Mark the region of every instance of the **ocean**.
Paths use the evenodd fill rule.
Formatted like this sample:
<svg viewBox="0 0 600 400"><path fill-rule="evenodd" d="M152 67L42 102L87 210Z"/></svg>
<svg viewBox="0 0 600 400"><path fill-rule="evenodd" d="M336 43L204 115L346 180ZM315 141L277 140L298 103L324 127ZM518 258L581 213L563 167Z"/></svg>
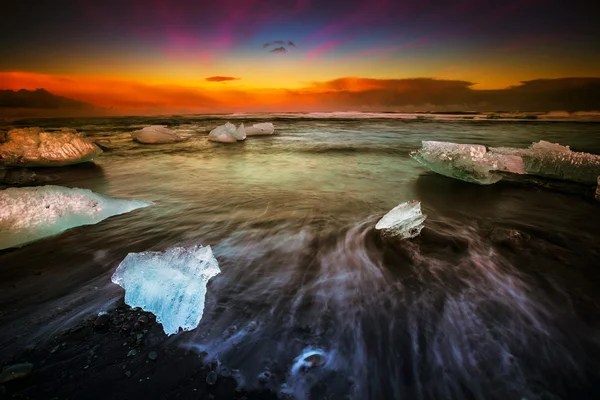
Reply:
<svg viewBox="0 0 600 400"><path fill-rule="evenodd" d="M479 186L436 175L408 157L425 140L519 147L541 140L570 145L572 150L600 154L600 122L406 119L378 116L371 118L284 114L21 120L0 127L74 128L108 147L93 163L34 171L49 184L88 189L111 197L153 201L155 205L111 218L95 225L81 226L20 248L0 251L0 353L8 358L23 347L44 341L88 316L107 310L123 298L123 290L109 279L127 253L164 250L173 246L211 245L222 272L210 281L202 322L194 332L175 336L171 345L202 351L238 373L241 385L258 386L257 376L266 369L274 373L266 386L281 397L291 393L299 399L517 399L600 399L600 206L591 197L521 182L501 181L491 186ZM419 200L427 217L421 235L411 241L381 238L373 228L380 217L401 202ZM274 122L277 134L230 144L208 142L207 132L226 121L236 123ZM167 125L187 141L162 145L145 145L131 141L130 132L148 125ZM294 369L298 357L312 350L323 354L322 364L303 372ZM234 325L238 328L233 338L222 335ZM241 329L253 322L256 330Z"/></svg>

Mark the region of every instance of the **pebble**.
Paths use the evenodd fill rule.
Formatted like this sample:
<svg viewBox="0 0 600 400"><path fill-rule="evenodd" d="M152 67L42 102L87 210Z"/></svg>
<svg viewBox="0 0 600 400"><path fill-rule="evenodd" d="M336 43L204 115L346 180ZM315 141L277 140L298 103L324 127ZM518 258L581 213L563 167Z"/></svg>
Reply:
<svg viewBox="0 0 600 400"><path fill-rule="evenodd" d="M129 351L127 355L128 357L135 356L137 355L137 351L134 349L133 349Z"/></svg>
<svg viewBox="0 0 600 400"><path fill-rule="evenodd" d="M125 372L125 376L129 378L130 377L132 376L131 370L130 372L129 370Z"/></svg>
<svg viewBox="0 0 600 400"><path fill-rule="evenodd" d="M236 325L233 325L229 327L226 332L226 336L232 336L237 333L238 330Z"/></svg>
<svg viewBox="0 0 600 400"><path fill-rule="evenodd" d="M141 324L147 324L148 322L148 317L145 315L143 315L138 318L137 322Z"/></svg>
<svg viewBox="0 0 600 400"><path fill-rule="evenodd" d="M268 371L264 371L258 375L258 378L259 382L264 383L266 383L269 379L271 375L272 374Z"/></svg>
<svg viewBox="0 0 600 400"><path fill-rule="evenodd" d="M156 351L152 351L148 354L148 358L153 361L157 359L158 357L158 353Z"/></svg>
<svg viewBox="0 0 600 400"><path fill-rule="evenodd" d="M207 374L206 378L206 382L208 385L212 385L216 384L218 377L217 373L215 371L211 371Z"/></svg>
<svg viewBox="0 0 600 400"><path fill-rule="evenodd" d="M252 321L248 324L247 329L250 332L255 331L258 327L258 323L256 321Z"/></svg>
<svg viewBox="0 0 600 400"><path fill-rule="evenodd" d="M33 369L33 365L30 363L22 363L20 364L16 364L9 367L4 370L0 375L0 384L25 377L29 375Z"/></svg>
<svg viewBox="0 0 600 400"><path fill-rule="evenodd" d="M110 320L110 316L107 314L102 314L98 316L94 322L94 327L97 328L104 328L108 326Z"/></svg>

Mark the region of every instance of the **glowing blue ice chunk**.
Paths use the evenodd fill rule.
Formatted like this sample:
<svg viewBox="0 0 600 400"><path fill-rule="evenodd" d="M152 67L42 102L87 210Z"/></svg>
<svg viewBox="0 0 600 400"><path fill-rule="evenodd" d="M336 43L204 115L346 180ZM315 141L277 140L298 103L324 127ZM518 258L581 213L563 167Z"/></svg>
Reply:
<svg viewBox="0 0 600 400"><path fill-rule="evenodd" d="M144 201L115 199L95 193L88 189L70 188L48 185L36 187L10 188L0 191L0 249L20 246L77 226L95 224L109 217L121 214L152 205L152 203Z"/></svg>
<svg viewBox="0 0 600 400"><path fill-rule="evenodd" d="M152 252L130 253L120 264L112 276L112 281L125 289L125 302L132 307L139 307L156 315L158 322L162 323L164 331L169 335L177 333L180 328L186 331L197 327L202 317L208 280L221 272L218 263L212 252L211 247L194 246L189 248L177 247L168 249L164 252Z"/></svg>

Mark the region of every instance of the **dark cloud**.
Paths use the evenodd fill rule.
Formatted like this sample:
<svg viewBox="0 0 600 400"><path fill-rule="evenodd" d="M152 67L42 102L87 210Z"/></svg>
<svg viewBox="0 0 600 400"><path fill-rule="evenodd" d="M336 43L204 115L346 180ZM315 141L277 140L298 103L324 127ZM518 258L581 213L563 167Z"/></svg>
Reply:
<svg viewBox="0 0 600 400"><path fill-rule="evenodd" d="M276 40L274 41L268 42L263 45L263 48L268 48L268 47L276 45L280 45L281 46L272 50L270 51L272 52L280 52L285 53L288 51L284 46L296 47L295 43L293 41L287 40L289 41L280 40Z"/></svg>
<svg viewBox="0 0 600 400"><path fill-rule="evenodd" d="M9 90L0 90L0 108L49 109L90 109L94 107L90 104L65 97L55 95L44 89L30 90L21 89L17 91Z"/></svg>
<svg viewBox="0 0 600 400"><path fill-rule="evenodd" d="M236 77L222 76L213 76L205 78L206 81L213 82L225 82L234 80L238 80L241 79Z"/></svg>
<svg viewBox="0 0 600 400"><path fill-rule="evenodd" d="M593 110L600 110L600 78L579 78L541 79L524 82L520 85L500 90L473 90L471 82L428 78L406 79L391 79L387 80L349 77L323 82L316 82L306 89L293 92L299 97L312 97L316 102L334 104L337 109L406 110L414 109L436 111L543 111L564 110L568 111Z"/></svg>

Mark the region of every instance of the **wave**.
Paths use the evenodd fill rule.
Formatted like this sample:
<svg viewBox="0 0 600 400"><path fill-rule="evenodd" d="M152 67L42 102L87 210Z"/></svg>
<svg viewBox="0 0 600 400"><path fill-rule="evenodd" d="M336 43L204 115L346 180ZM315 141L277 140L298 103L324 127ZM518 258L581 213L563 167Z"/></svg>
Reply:
<svg viewBox="0 0 600 400"><path fill-rule="evenodd" d="M221 275L213 281L199 334L186 345L231 368L240 369L239 381L251 386L265 370L269 373L268 386L277 393L292 393L298 398L349 398L482 399L573 397L575 388L589 388L588 382L599 378L597 361L600 347L592 331L566 306L557 302L514 265L480 232L452 221L430 223L416 241L386 242L372 230L376 219L370 218L351 226L317 230L305 225L301 230L279 228L277 232L253 230L238 232L216 248L215 253L223 262Z"/></svg>

